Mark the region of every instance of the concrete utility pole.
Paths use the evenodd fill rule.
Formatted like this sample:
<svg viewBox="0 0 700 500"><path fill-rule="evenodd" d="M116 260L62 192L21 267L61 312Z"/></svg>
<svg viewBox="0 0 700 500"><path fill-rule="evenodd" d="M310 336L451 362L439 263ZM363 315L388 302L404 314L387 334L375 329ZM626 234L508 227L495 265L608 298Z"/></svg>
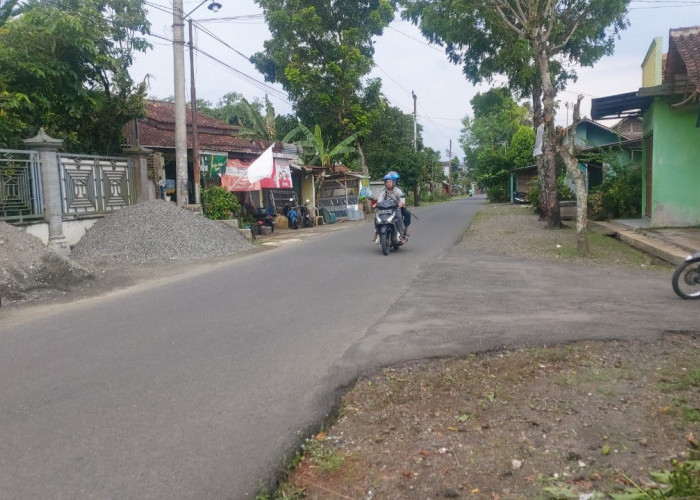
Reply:
<svg viewBox="0 0 700 500"><path fill-rule="evenodd" d="M413 103L414 103L413 116L413 144L414 150L417 150L417 104L416 106L417 100L417 96L414 91L412 91Z"/></svg>
<svg viewBox="0 0 700 500"><path fill-rule="evenodd" d="M184 45L184 27L183 0L173 0L173 44L174 66L175 146L176 174L176 191L177 205L181 207L188 203L187 143L186 118L185 98Z"/></svg>
<svg viewBox="0 0 700 500"><path fill-rule="evenodd" d="M223 6L215 0L203 0L187 14L183 14L183 0L173 0L173 43L174 65L175 131L176 167L176 194L178 206L182 207L189 202L188 185L187 139L185 93L184 48L185 44L184 35L184 20L205 3L211 1L208 9L216 12ZM199 173L198 168L198 158L194 157L193 164L196 169L193 173L196 189L195 193L198 198ZM196 104L193 90L193 109ZM191 85L194 89L194 77ZM196 140L193 138L193 148Z"/></svg>
<svg viewBox="0 0 700 500"><path fill-rule="evenodd" d="M201 203L200 196L200 172L198 130L196 98L195 75L194 64L193 30L192 19L188 19L189 35L190 78L191 102L192 138L193 172L194 196L194 203L198 205Z"/></svg>

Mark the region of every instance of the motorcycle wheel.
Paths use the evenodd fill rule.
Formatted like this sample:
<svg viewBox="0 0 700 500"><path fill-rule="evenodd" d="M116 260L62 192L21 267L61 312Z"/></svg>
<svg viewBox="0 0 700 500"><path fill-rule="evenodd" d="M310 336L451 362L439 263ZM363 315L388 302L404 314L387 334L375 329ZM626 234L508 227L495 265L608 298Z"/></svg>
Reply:
<svg viewBox="0 0 700 500"><path fill-rule="evenodd" d="M387 233L380 233L379 238L380 236L380 243L383 255L388 255L389 251L389 246L388 237Z"/></svg>
<svg viewBox="0 0 700 500"><path fill-rule="evenodd" d="M304 220L304 226L308 228L308 227L312 227L313 224L312 223L311 219L308 218Z"/></svg>
<svg viewBox="0 0 700 500"><path fill-rule="evenodd" d="M675 271L672 280L673 291L680 297L684 299L691 300L700 299L700 258L693 259L684 261Z"/></svg>
<svg viewBox="0 0 700 500"><path fill-rule="evenodd" d="M292 229L296 229L295 230L299 228L299 222L297 221L293 221L291 224Z"/></svg>

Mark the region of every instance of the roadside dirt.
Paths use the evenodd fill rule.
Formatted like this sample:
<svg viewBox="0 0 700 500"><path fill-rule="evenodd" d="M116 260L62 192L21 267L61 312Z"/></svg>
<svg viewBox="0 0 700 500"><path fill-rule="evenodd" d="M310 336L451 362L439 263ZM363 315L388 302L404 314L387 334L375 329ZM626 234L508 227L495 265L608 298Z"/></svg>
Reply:
<svg viewBox="0 0 700 500"><path fill-rule="evenodd" d="M675 470L675 463L700 459L697 448L700 435L700 335L696 332L676 332L654 342L584 342L540 348L481 353L465 358L423 360L385 368L360 378L344 397L333 420L308 439L278 491L259 498L362 498L403 499L471 498L507 499L554 498L592 499L630 492L642 496L626 498L662 498L643 492L665 487L649 475L659 470ZM460 245L466 249L532 259L575 262L585 265L639 266L670 274L670 269L612 239L591 234L592 258L581 258L576 255L574 230L548 231L527 208L488 204L481 210ZM700 472L696 470L678 476L695 484L673 498L700 498ZM688 302L689 314L696 314L697 304Z"/></svg>

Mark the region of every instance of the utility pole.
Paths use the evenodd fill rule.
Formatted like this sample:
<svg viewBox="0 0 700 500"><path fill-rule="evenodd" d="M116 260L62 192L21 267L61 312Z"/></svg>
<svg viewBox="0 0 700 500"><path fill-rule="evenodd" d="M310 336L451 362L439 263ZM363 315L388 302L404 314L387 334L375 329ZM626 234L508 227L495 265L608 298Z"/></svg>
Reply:
<svg viewBox="0 0 700 500"><path fill-rule="evenodd" d="M199 150L198 131L197 114L196 95L193 46L193 26L192 19L188 19L189 35L190 78L191 98L192 143L193 165L194 203L200 205L200 179Z"/></svg>
<svg viewBox="0 0 700 500"><path fill-rule="evenodd" d="M413 144L414 150L417 150L417 96L414 91L412 91L413 103Z"/></svg>
<svg viewBox="0 0 700 500"><path fill-rule="evenodd" d="M216 12L223 6L215 0L203 0L187 14L183 14L183 0L173 0L173 44L174 66L175 147L176 173L176 194L178 206L182 207L189 202L188 186L187 151L187 137L185 95L184 42L184 20L205 3L211 1L208 9ZM198 187L199 173L198 169L194 171L195 182ZM195 158L193 165L197 166L198 158ZM194 97L194 78L192 84ZM195 103L193 98L193 108Z"/></svg>
<svg viewBox="0 0 700 500"><path fill-rule="evenodd" d="M176 174L176 191L177 205L183 207L188 201L187 143L185 93L184 50L184 29L183 0L173 0L173 44L174 66L175 146Z"/></svg>

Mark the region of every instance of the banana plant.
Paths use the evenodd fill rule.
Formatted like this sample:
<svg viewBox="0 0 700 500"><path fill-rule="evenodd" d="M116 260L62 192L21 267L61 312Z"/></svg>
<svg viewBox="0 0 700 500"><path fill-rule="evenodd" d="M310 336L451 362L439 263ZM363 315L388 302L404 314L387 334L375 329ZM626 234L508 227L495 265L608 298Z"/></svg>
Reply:
<svg viewBox="0 0 700 500"><path fill-rule="evenodd" d="M296 128L291 131L284 137L283 142L288 142L297 136L302 135L302 139L294 142L302 147L304 151L308 156L307 163L319 163L324 168L333 170L333 160L340 158L347 154L355 152L356 148L352 144L357 140L357 134L355 133L344 139L332 148L324 142L320 126L316 124L313 132L307 127L300 123Z"/></svg>

